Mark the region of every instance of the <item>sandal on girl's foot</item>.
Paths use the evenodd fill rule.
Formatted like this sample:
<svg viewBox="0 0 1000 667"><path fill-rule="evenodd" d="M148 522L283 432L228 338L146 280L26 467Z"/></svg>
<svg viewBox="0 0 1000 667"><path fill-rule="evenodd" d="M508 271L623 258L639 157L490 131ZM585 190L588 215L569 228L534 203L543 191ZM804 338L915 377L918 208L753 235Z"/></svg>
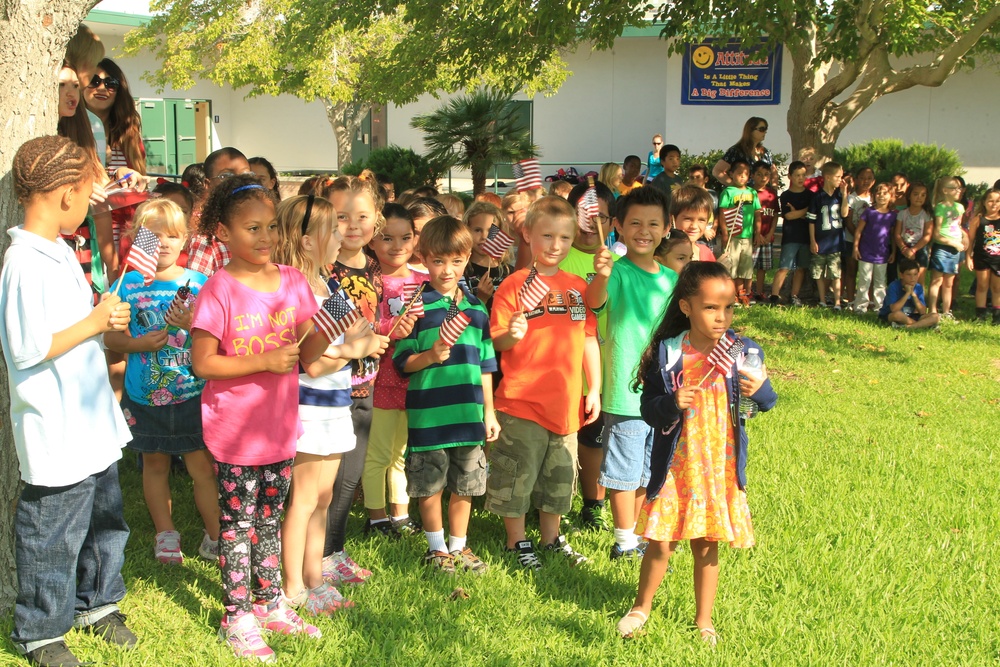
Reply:
<svg viewBox="0 0 1000 667"><path fill-rule="evenodd" d="M718 642L718 638L716 630L710 627L699 628L702 641L712 647L716 646Z"/></svg>
<svg viewBox="0 0 1000 667"><path fill-rule="evenodd" d="M633 609L624 616L617 624L617 630L623 638L632 638L641 631L649 617L642 610Z"/></svg>

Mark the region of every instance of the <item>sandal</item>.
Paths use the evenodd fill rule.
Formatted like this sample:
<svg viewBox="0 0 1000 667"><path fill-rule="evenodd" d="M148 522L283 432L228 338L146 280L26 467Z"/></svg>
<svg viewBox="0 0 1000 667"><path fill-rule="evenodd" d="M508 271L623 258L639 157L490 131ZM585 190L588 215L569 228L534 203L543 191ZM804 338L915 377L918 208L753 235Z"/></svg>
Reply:
<svg viewBox="0 0 1000 667"><path fill-rule="evenodd" d="M712 647L716 647L718 640L717 631L711 627L706 627L704 628L699 628L702 641Z"/></svg>
<svg viewBox="0 0 1000 667"><path fill-rule="evenodd" d="M648 619L647 614L637 609L633 609L626 614L617 624L617 630L623 638L631 638L642 629Z"/></svg>

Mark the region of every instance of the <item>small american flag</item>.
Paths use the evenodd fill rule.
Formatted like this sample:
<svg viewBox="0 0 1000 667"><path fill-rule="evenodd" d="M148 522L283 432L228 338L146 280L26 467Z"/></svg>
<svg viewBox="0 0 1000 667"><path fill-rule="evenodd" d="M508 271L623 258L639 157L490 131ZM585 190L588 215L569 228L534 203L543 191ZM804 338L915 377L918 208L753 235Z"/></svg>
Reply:
<svg viewBox="0 0 1000 667"><path fill-rule="evenodd" d="M585 192L577 204L578 224L580 230L586 233L593 233L597 231L591 220L600 214L597 193L595 187L590 187Z"/></svg>
<svg viewBox="0 0 1000 667"><path fill-rule="evenodd" d="M157 267L160 245L158 237L146 227L140 227L122 265L127 265L141 274L144 279L144 285L148 286L154 281Z"/></svg>
<svg viewBox="0 0 1000 667"><path fill-rule="evenodd" d="M725 334L719 341L707 357L708 362L722 375L726 375L736 361L736 357L743 352L743 344L741 339L733 339Z"/></svg>
<svg viewBox="0 0 1000 667"><path fill-rule="evenodd" d="M346 332L361 316L359 312L338 290L325 300L313 318L314 323L322 334L331 342L335 340Z"/></svg>
<svg viewBox="0 0 1000 667"><path fill-rule="evenodd" d="M742 205L738 205L734 207L724 210L723 214L728 233L731 235L742 231L743 226Z"/></svg>
<svg viewBox="0 0 1000 667"><path fill-rule="evenodd" d="M523 160L513 165L512 169L517 183L517 190L520 192L526 191L542 187L542 183L541 168L538 159L531 159Z"/></svg>
<svg viewBox="0 0 1000 667"><path fill-rule="evenodd" d="M448 310L444 321L439 328L440 339L446 343L449 347L454 345L458 339L471 322L471 317L459 310L457 302L453 302Z"/></svg>
<svg viewBox="0 0 1000 667"><path fill-rule="evenodd" d="M547 296L550 290L549 286L545 283L539 275L536 268L532 267L519 292L519 296L522 310L526 312L536 309Z"/></svg>
<svg viewBox="0 0 1000 667"><path fill-rule="evenodd" d="M496 225L491 225L487 238L482 247L483 252L496 261L501 261L504 255L507 251L514 243L515 239L505 233Z"/></svg>
<svg viewBox="0 0 1000 667"><path fill-rule="evenodd" d="M424 317L424 305L421 293L423 289L423 285L409 284L404 284L402 291L402 296L404 307L400 312L400 316L413 315L419 318Z"/></svg>

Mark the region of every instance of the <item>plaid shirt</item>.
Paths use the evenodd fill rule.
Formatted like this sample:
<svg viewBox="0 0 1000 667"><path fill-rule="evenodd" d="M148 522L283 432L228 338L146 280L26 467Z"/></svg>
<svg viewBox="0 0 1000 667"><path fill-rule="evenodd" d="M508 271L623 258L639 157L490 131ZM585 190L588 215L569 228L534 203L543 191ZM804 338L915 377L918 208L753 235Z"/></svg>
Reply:
<svg viewBox="0 0 1000 667"><path fill-rule="evenodd" d="M230 262L231 254L227 246L216 238L209 239L200 234L191 235L188 251L188 257L187 268L210 276Z"/></svg>

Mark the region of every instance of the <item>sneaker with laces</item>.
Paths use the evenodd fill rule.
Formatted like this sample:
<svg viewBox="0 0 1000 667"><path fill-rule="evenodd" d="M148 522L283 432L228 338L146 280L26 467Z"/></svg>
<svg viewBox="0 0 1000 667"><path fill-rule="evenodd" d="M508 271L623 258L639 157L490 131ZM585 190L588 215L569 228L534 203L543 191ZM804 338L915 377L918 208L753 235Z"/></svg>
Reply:
<svg viewBox="0 0 1000 667"><path fill-rule="evenodd" d="M485 573L489 566L472 552L470 548L466 546L460 551L456 550L449 553L453 559L456 570L461 569L476 575L481 575Z"/></svg>
<svg viewBox="0 0 1000 667"><path fill-rule="evenodd" d="M245 613L233 618L224 615L219 632L220 640L230 645L237 658L245 658L256 659L262 662L268 663L276 661L276 655L263 639L255 615L251 613Z"/></svg>
<svg viewBox="0 0 1000 667"><path fill-rule="evenodd" d="M425 564L434 569L446 574L455 574L456 570L454 558L450 553L434 550L428 550L424 556L424 560Z"/></svg>
<svg viewBox="0 0 1000 667"><path fill-rule="evenodd" d="M622 550L617 543L612 546L609 556L610 560L637 560L642 558L645 550L642 544L636 547Z"/></svg>
<svg viewBox="0 0 1000 667"><path fill-rule="evenodd" d="M569 560L571 566L578 566L588 561L587 557L573 549L566 539L564 535L559 535L554 542L544 547L545 551L559 553Z"/></svg>
<svg viewBox="0 0 1000 667"><path fill-rule="evenodd" d="M394 518L392 520L393 527L401 536L412 536L422 532L422 530L418 523L414 521L411 517L407 516L406 518L398 520Z"/></svg>
<svg viewBox="0 0 1000 667"><path fill-rule="evenodd" d="M163 531L155 535L155 546L154 553L155 557L159 562L172 565L183 563L183 556L180 545L180 535L178 531Z"/></svg>
<svg viewBox="0 0 1000 667"><path fill-rule="evenodd" d="M772 306L777 306L781 304L781 299L779 295L773 294L768 297L768 304Z"/></svg>
<svg viewBox="0 0 1000 667"><path fill-rule="evenodd" d="M519 565L526 569L537 571L542 568L542 564L535 551L531 540L518 541L514 548L505 549L506 553L516 554L516 558Z"/></svg>
<svg viewBox="0 0 1000 667"><path fill-rule="evenodd" d="M605 531L609 531L613 530L613 520L610 510L604 503L593 507L583 507L581 510L581 520L585 528Z"/></svg>
<svg viewBox="0 0 1000 667"><path fill-rule="evenodd" d="M401 539L402 535L397 531L391 520L386 519L379 522L367 521L364 527L363 532L365 536L383 536L388 538L393 541Z"/></svg>
<svg viewBox="0 0 1000 667"><path fill-rule="evenodd" d="M126 617L121 611L115 611L102 617L89 626L85 626L84 631L100 638L112 644L128 649L134 648L137 642L137 636L125 625Z"/></svg>
<svg viewBox="0 0 1000 667"><path fill-rule="evenodd" d="M799 296L794 295L792 295L791 300L791 304L796 307L800 307L804 304L803 303Z"/></svg>
<svg viewBox="0 0 1000 667"><path fill-rule="evenodd" d="M336 583L357 585L364 584L371 575L371 571L361 567L356 563L344 552L339 552L323 558L323 578L332 583Z"/></svg>
<svg viewBox="0 0 1000 667"><path fill-rule="evenodd" d="M198 552L199 556L205 560L214 561L218 561L218 540L212 540L206 530L203 535L203 539L199 547Z"/></svg>
<svg viewBox="0 0 1000 667"><path fill-rule="evenodd" d="M295 607L313 616L330 615L343 609L354 607L354 602L345 598L336 587L325 581L317 587L305 590L291 602Z"/></svg>
<svg viewBox="0 0 1000 667"><path fill-rule="evenodd" d="M64 641L59 640L39 647L25 653L25 658L33 665L40 667L78 667L89 663L81 662L68 648Z"/></svg>
<svg viewBox="0 0 1000 667"><path fill-rule="evenodd" d="M269 603L253 605L253 614L260 629L271 632L288 635L297 634L303 634L311 638L319 639L323 636L319 628L305 622L289 605L286 598L279 594L279 598Z"/></svg>

